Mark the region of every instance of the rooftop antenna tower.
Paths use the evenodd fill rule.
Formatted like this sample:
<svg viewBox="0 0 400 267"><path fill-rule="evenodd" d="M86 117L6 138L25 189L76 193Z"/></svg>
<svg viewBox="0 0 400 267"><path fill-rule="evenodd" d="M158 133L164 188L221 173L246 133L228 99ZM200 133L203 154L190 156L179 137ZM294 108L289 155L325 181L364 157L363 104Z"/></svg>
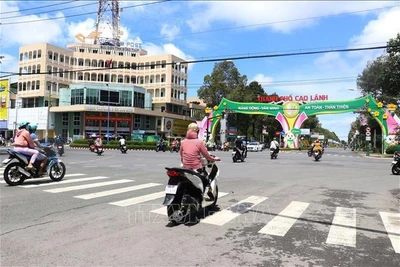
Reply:
<svg viewBox="0 0 400 267"><path fill-rule="evenodd" d="M120 46L120 36L122 33L120 30L120 11L122 11L119 6L118 0L98 0L99 4L98 6L97 19L95 27L95 33L97 33L95 40L95 44L107 45L114 46ZM101 28L106 26L110 27L112 34L112 38L104 36L104 29ZM111 12L111 17L109 16Z"/></svg>

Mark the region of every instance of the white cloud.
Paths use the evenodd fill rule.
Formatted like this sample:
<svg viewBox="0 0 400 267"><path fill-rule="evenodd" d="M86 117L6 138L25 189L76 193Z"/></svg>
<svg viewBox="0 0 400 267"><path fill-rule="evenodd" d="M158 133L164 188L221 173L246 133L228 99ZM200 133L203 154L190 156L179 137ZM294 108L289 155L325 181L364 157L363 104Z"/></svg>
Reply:
<svg viewBox="0 0 400 267"><path fill-rule="evenodd" d="M180 28L177 26L176 25L162 24L161 28L160 33L163 37L167 37L168 40L173 40L175 36L177 36L180 32Z"/></svg>
<svg viewBox="0 0 400 267"><path fill-rule="evenodd" d="M301 1L206 1L202 2L195 2L190 6L197 11L187 23L193 31L201 31L209 29L214 22L221 21L226 21L231 22L238 26L259 25L256 27L249 27L249 29L253 29L262 27L271 29L280 32L289 33L294 30L314 25L318 22L318 17L358 11L385 7L399 4L395 1ZM365 15L365 13L354 13L354 15ZM312 19L301 20L301 18L310 18Z"/></svg>
<svg viewBox="0 0 400 267"><path fill-rule="evenodd" d="M253 81L256 81L263 86L263 87L268 85L272 83L270 82L273 82L273 78L268 76L263 75L265 74L260 73L256 75L255 76L255 77L251 79L249 79L249 83Z"/></svg>

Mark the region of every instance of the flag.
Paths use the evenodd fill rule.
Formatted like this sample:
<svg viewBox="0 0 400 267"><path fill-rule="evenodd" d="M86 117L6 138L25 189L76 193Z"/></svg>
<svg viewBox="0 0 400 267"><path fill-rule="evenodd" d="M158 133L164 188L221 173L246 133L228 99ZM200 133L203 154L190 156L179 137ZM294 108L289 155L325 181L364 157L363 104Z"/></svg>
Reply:
<svg viewBox="0 0 400 267"><path fill-rule="evenodd" d="M111 68L112 64L112 59L108 59L110 60L106 60L105 65L106 68Z"/></svg>

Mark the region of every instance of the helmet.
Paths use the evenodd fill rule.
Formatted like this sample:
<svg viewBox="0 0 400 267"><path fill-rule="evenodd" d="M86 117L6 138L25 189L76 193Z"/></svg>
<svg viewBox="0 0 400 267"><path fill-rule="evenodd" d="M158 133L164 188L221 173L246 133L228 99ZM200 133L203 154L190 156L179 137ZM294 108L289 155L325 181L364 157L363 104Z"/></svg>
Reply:
<svg viewBox="0 0 400 267"><path fill-rule="evenodd" d="M29 125L29 122L25 121L19 123L19 128L26 128L27 125Z"/></svg>
<svg viewBox="0 0 400 267"><path fill-rule="evenodd" d="M28 129L28 130L32 131L36 131L37 129L37 125L35 124L29 124Z"/></svg>
<svg viewBox="0 0 400 267"><path fill-rule="evenodd" d="M320 141L318 139L314 142L319 143Z"/></svg>
<svg viewBox="0 0 400 267"><path fill-rule="evenodd" d="M197 123L191 123L189 124L187 129L190 130L192 130L198 132L199 130L199 125L198 127Z"/></svg>

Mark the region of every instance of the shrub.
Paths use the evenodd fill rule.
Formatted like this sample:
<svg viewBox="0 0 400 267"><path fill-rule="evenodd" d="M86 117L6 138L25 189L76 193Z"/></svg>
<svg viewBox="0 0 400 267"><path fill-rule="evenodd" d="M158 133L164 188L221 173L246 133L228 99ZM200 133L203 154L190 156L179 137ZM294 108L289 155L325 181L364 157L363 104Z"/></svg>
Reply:
<svg viewBox="0 0 400 267"><path fill-rule="evenodd" d="M386 150L386 153L389 154L394 154L394 153L397 149L397 145L389 145Z"/></svg>

